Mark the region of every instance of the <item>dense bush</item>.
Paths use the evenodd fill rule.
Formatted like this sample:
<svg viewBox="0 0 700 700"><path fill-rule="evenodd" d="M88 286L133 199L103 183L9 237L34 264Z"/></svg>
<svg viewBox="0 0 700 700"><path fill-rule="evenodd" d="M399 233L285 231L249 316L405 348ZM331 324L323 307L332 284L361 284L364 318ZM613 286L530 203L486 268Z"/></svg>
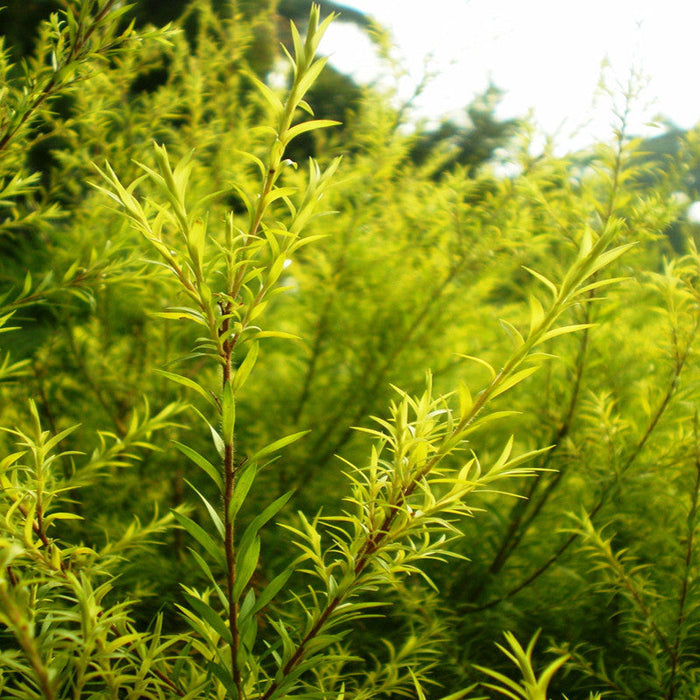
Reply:
<svg viewBox="0 0 700 700"><path fill-rule="evenodd" d="M494 692L514 698L696 698L700 692L696 536L700 474L696 345L700 262L679 195L699 152L692 133L673 161L654 166L626 131L628 94L613 141L567 157L533 153L526 130L510 146L511 176L489 160L461 162L459 146L408 135L388 97L366 90L343 132L304 100L325 65L315 54L328 22L312 7L304 40L293 27L287 49L288 87L280 92L254 72L261 38L277 32L271 4L241 13L208 0L195 0L172 27L135 29L117 0L70 0L42 26L32 57L20 66L0 58L3 101L0 110L0 323L5 350L0 368L0 513L0 696L4 698L76 698L487 697Z"/></svg>

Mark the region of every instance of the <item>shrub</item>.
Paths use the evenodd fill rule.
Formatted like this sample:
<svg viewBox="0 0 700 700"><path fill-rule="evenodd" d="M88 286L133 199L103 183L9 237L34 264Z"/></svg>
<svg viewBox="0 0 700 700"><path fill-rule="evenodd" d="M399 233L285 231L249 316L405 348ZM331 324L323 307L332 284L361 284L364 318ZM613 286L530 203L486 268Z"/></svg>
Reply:
<svg viewBox="0 0 700 700"><path fill-rule="evenodd" d="M588 697L590 687L618 697L696 697L695 535L698 483L693 343L697 329L697 255L689 237L685 256L675 255L662 234L679 213L674 192L682 167L649 178L621 119L615 146L564 158L518 150L520 174L505 178L490 166L444 169L443 155L412 162L412 143L385 98L367 91L346 144L333 141L334 122L314 115L304 98L324 68L316 50L330 20L312 7L304 40L293 26L287 57L291 74L284 97L250 69L248 48L259 38L260 17L219 14L206 0L192 2L179 26L135 31L116 0L74 0L42 26L34 57L20 69L2 58L4 110L0 116L0 190L3 288L0 324L12 342L0 368L2 407L0 598L0 689L6 698L230 698L431 696L476 697L478 684L512 698L544 699L559 668L570 697ZM316 161L293 163L286 149L299 136L315 138ZM550 638L557 657L545 662L534 652L539 627Z"/></svg>

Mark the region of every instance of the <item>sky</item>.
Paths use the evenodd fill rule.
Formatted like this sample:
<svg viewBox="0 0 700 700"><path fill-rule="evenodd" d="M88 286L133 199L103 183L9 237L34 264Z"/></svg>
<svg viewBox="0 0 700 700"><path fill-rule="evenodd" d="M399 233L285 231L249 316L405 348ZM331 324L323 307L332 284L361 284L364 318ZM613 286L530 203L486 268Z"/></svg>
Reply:
<svg viewBox="0 0 700 700"><path fill-rule="evenodd" d="M661 115L684 129L700 122L700 3L696 0L495 0L347 0L343 3L371 15L391 32L395 46L393 54L405 75L398 80L386 65L381 65L369 40L357 29L338 22L331 26L322 46L338 69L353 73L362 81L378 80L385 86L398 88L398 101L407 100L427 69L437 75L415 103L415 117L431 119L463 113L464 107L492 82L506 92L497 113L500 118L532 116L536 125L558 143L572 148L612 136L613 102L598 89L602 75L619 100L634 71L641 94L634 102L631 129L638 135L653 135L658 127L649 126Z"/></svg>

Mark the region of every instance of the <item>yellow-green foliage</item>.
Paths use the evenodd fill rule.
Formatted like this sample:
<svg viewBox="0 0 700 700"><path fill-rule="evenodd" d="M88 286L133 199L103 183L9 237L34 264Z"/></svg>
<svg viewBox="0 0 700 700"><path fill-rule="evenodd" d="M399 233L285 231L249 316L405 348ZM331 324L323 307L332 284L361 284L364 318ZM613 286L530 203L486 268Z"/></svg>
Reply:
<svg viewBox="0 0 700 700"><path fill-rule="evenodd" d="M116 0L70 0L42 26L34 55L21 67L0 60L0 329L4 346L0 373L0 697L4 698L235 698L483 697L483 691L532 700L550 697L697 698L696 533L700 471L697 405L698 255L688 226L682 255L669 245L664 231L682 218L678 197L685 163L654 170L626 133L623 113L614 143L562 158L511 143L512 176L487 162L443 171L444 152L414 163L411 140L387 98L366 90L351 127L341 131L304 99L326 63L317 50L331 17L312 6L303 37L293 25L283 51L263 39L277 33L272 3L255 8L196 0L172 27L136 30ZM270 87L254 68L278 62L288 70L287 89ZM291 161L301 135L313 142L316 159ZM549 642L549 656L534 647L539 634Z"/></svg>

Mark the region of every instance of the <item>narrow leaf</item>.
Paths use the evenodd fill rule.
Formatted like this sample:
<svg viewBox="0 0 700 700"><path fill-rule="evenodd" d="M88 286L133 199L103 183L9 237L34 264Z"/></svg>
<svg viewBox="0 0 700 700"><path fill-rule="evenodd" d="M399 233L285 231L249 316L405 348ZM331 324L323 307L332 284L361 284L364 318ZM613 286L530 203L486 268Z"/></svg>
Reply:
<svg viewBox="0 0 700 700"><path fill-rule="evenodd" d="M223 481L219 472L216 467L200 454L188 446L177 441L173 441L173 443L178 450L188 457L208 475L215 483L219 489L220 492L223 492Z"/></svg>
<svg viewBox="0 0 700 700"><path fill-rule="evenodd" d="M261 94L277 114L284 110L284 106L278 96L274 93L272 89L253 75L249 74L248 76L251 81L257 87Z"/></svg>
<svg viewBox="0 0 700 700"><path fill-rule="evenodd" d="M468 386L464 381L460 381L459 386L460 420L463 420L469 413L473 405L473 399Z"/></svg>
<svg viewBox="0 0 700 700"><path fill-rule="evenodd" d="M259 530L273 517L281 510L291 497L292 493L291 491L282 495L270 504L259 514L251 521L244 532L238 545L239 549L244 551L249 547L252 540L256 537Z"/></svg>
<svg viewBox="0 0 700 700"><path fill-rule="evenodd" d="M216 430L213 426L209 425L213 441L218 454L224 460L226 450L224 441L223 441L221 436Z"/></svg>
<svg viewBox="0 0 700 700"><path fill-rule="evenodd" d="M466 359L470 360L477 363L486 368L489 373L489 381L492 381L496 376L496 371L491 364L484 360L478 357L461 353L457 353L457 356Z"/></svg>
<svg viewBox="0 0 700 700"><path fill-rule="evenodd" d="M305 435L310 432L310 429L291 434L273 442L262 448L250 458L250 462L260 462L261 459L295 442Z"/></svg>
<svg viewBox="0 0 700 700"><path fill-rule="evenodd" d="M222 405L222 425L223 439L226 445L233 442L235 423L235 401L233 385L231 381L226 381L223 388Z"/></svg>
<svg viewBox="0 0 700 700"><path fill-rule="evenodd" d="M251 372L254 366L258 356L259 347L259 343L252 341L251 347L242 363L237 370L233 380L233 385L234 391L238 391L244 384Z"/></svg>
<svg viewBox="0 0 700 700"><path fill-rule="evenodd" d="M185 481L200 498L205 506L216 529L222 540L224 539L224 526L219 515L203 494L189 481L185 479Z"/></svg>
<svg viewBox="0 0 700 700"><path fill-rule="evenodd" d="M265 608L268 604L284 587L294 570L293 566L289 568L277 575L260 594L250 614L254 614Z"/></svg>
<svg viewBox="0 0 700 700"><path fill-rule="evenodd" d="M225 564L225 558L222 550L202 527L183 514L173 510L171 512L180 525L197 541L217 563L224 567Z"/></svg>
<svg viewBox="0 0 700 700"><path fill-rule="evenodd" d="M525 342L521 334L513 324L504 319L500 319L500 323L506 332L511 338L515 344L516 348L521 347Z"/></svg>
<svg viewBox="0 0 700 700"><path fill-rule="evenodd" d="M156 368L155 372L174 382L193 390L206 400L211 405L218 408L216 402L209 392L208 392L195 381L187 377Z"/></svg>
<svg viewBox="0 0 700 700"><path fill-rule="evenodd" d="M492 394L492 399L502 394L536 372L540 368L537 366L531 366L515 373L505 378L494 390Z"/></svg>
<svg viewBox="0 0 700 700"><path fill-rule="evenodd" d="M301 338L299 336L288 332L271 330L257 332L255 337L259 339L262 338L276 338L294 340L298 340Z"/></svg>
<svg viewBox="0 0 700 700"><path fill-rule="evenodd" d="M183 594L189 605L194 611L198 613L201 618L208 623L215 632L229 645L232 641L232 636L230 630L219 614L203 601L187 593Z"/></svg>
<svg viewBox="0 0 700 700"><path fill-rule="evenodd" d="M551 339L562 335L571 333L593 327L595 324L571 324L571 325L555 328L550 330L543 334L542 338L535 343L536 346Z"/></svg>
<svg viewBox="0 0 700 700"><path fill-rule="evenodd" d="M228 506L228 518L230 522L234 521L236 516L245 500L248 493L257 474L257 466L253 463L249 463L242 470L236 481L233 495Z"/></svg>
<svg viewBox="0 0 700 700"><path fill-rule="evenodd" d="M541 303L534 295L531 295L529 300L530 308L530 326L529 335L532 336L533 332L540 327L545 317L545 313Z"/></svg>
<svg viewBox="0 0 700 700"><path fill-rule="evenodd" d="M77 424L65 429L59 433L54 436L43 445L44 449L46 453L50 452L52 449L66 437L72 433L80 427L80 424Z"/></svg>
<svg viewBox="0 0 700 700"><path fill-rule="evenodd" d="M301 134L313 130L335 126L341 124L341 122L325 119L320 119L316 120L311 120L295 125L286 132L285 143L288 143Z"/></svg>
<svg viewBox="0 0 700 700"><path fill-rule="evenodd" d="M222 605L222 608L227 614L228 610L228 601L224 593L215 578L208 564L200 554L194 548L188 548L195 561L198 565L206 577L211 583Z"/></svg>
<svg viewBox="0 0 700 700"><path fill-rule="evenodd" d="M238 602L241 594L247 585L256 569L259 558L261 544L259 537L255 536L247 547L240 546L236 556L236 578L232 594L233 602Z"/></svg>
<svg viewBox="0 0 700 700"><path fill-rule="evenodd" d="M559 293L557 288L553 282L540 273L526 266L523 266L523 270L524 269L543 284L547 287L547 288L552 294L555 299L557 298Z"/></svg>

